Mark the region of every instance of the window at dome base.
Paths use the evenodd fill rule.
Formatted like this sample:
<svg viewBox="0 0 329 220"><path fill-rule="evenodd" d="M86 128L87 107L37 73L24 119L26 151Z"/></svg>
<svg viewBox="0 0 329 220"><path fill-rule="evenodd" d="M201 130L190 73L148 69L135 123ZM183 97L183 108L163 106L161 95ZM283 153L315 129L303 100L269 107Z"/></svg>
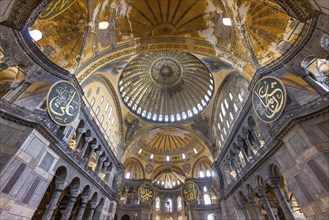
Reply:
<svg viewBox="0 0 329 220"><path fill-rule="evenodd" d="M141 54L134 58L124 69L119 82L119 90L122 100L128 109L146 121L158 123L176 123L191 119L200 114L208 105L213 95L214 89L214 81L212 75L206 66L200 60L190 53L178 51L158 51Z"/></svg>

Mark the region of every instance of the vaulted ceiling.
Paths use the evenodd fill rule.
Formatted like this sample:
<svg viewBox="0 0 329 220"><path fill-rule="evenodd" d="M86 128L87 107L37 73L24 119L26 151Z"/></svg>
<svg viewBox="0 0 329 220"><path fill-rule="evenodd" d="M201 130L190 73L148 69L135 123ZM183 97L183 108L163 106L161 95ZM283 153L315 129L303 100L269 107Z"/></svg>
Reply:
<svg viewBox="0 0 329 220"><path fill-rule="evenodd" d="M178 174L187 177L196 177L198 172L191 169L210 169L213 158L212 139L209 129L213 112L215 95L220 89L226 77L232 73L241 73L248 81L252 78L257 68L265 66L279 58L298 41L303 25L289 16L280 6L270 0L102 0L52 0L40 15L30 30L39 30L42 34L42 38L35 42L41 51L54 63L75 75L88 95L88 87L98 91L100 86L92 85L94 77L104 80L115 100L113 107L121 118L116 120L118 131L123 131L124 141L117 140L116 144L124 150L122 162L133 173L137 173L136 179L172 179ZM107 123L99 118L105 134L109 133ZM102 90L99 96L88 96L86 100L101 99ZM109 114L105 101L104 114ZM157 178L152 174L159 174Z"/></svg>

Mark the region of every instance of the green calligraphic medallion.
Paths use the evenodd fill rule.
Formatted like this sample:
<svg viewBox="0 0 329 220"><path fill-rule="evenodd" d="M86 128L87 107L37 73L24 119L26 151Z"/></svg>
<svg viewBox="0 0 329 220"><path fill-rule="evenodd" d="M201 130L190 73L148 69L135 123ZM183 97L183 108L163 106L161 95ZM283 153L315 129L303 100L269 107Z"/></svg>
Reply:
<svg viewBox="0 0 329 220"><path fill-rule="evenodd" d="M154 189L152 185L147 183L142 184L139 188L138 193L138 194L140 201L144 203L148 203L152 202L152 201L154 198Z"/></svg>
<svg viewBox="0 0 329 220"><path fill-rule="evenodd" d="M60 14L70 7L75 1L76 0L52 0L44 10L39 14L38 19L41 20L47 20L52 18Z"/></svg>
<svg viewBox="0 0 329 220"><path fill-rule="evenodd" d="M78 91L70 82L66 81L59 81L53 85L50 89L47 96L47 111L52 120L57 124L62 126L66 126L73 122L79 113L81 103Z"/></svg>
<svg viewBox="0 0 329 220"><path fill-rule="evenodd" d="M193 182L189 181L190 182L185 182L182 188L182 194L184 201L190 204L194 202L198 199L199 189L197 185Z"/></svg>
<svg viewBox="0 0 329 220"><path fill-rule="evenodd" d="M283 83L277 78L272 76L268 76L259 80L256 84L253 90L252 95L252 102L254 110L258 117L263 121L267 123L273 122L279 118L285 108L286 102L286 91Z"/></svg>

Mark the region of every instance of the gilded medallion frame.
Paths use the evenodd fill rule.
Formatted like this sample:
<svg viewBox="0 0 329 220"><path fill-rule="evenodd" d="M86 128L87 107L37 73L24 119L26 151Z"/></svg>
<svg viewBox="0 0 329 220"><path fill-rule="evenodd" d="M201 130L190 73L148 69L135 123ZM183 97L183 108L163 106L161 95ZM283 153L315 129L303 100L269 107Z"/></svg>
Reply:
<svg viewBox="0 0 329 220"><path fill-rule="evenodd" d="M259 119L263 122L269 124L267 123L272 123L279 119L283 113L286 106L287 96L287 94L285 86L283 82L278 78L274 76L266 76L264 77L263 77L257 81L253 89L252 90L251 97L252 95L252 106L255 113ZM263 80L268 78L273 79L281 85L284 96L284 102L282 107L280 111L281 111L273 120L269 120L267 121L260 117L257 111L256 110L254 102L254 96L255 90L258 84Z"/></svg>
<svg viewBox="0 0 329 220"><path fill-rule="evenodd" d="M190 205L190 204L194 204L192 203L196 202L200 192L199 187L195 182L191 181L188 181L186 182L182 185L181 192L182 197L185 202ZM196 186L197 190L197 195L195 201L191 202L187 202L184 197L183 188L184 190L184 185L188 183L192 183Z"/></svg>
<svg viewBox="0 0 329 220"><path fill-rule="evenodd" d="M154 199L155 195L154 197L155 191L153 185L152 185L148 183L143 183L143 184L139 186L138 191L138 197L141 202L147 204L151 203ZM140 193L140 189L144 186L147 185L148 185L152 187L152 190L153 194L152 199L148 202L144 202L140 199L141 197Z"/></svg>
<svg viewBox="0 0 329 220"><path fill-rule="evenodd" d="M74 121L80 113L81 105L81 100L80 95L77 89L71 82L65 80L61 80L54 83L49 89L46 98L46 109L49 116L54 123L61 126L67 126L73 123ZM53 117L49 112L48 110L49 108L49 103L48 105L50 91L58 84L60 84L61 83L66 83L72 86L75 90L77 94L79 102L78 109L77 113L73 120L69 123L65 124L62 124L56 121Z"/></svg>

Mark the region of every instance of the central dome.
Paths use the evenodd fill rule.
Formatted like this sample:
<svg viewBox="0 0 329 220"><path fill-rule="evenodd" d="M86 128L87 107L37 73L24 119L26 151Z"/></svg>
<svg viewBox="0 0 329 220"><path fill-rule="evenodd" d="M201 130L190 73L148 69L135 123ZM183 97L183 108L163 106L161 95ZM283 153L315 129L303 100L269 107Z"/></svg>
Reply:
<svg viewBox="0 0 329 220"><path fill-rule="evenodd" d="M213 94L214 82L212 75L204 64L197 58L190 53L177 51L159 51L155 52L145 53L134 58L125 68L119 81L119 88L120 94L126 106L134 113L146 120L154 122L162 122L166 123L183 121L197 115L205 109L209 102Z"/></svg>

